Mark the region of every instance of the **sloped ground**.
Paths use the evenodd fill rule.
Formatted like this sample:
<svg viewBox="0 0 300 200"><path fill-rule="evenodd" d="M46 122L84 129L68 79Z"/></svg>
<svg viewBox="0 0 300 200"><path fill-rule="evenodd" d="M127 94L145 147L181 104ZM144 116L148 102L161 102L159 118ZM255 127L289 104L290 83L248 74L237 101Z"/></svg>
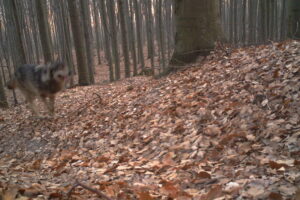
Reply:
<svg viewBox="0 0 300 200"><path fill-rule="evenodd" d="M4 198L18 194L20 199L68 199L97 199L96 193L75 185L76 180L114 199L138 199L142 200L161 199L176 199L181 200L204 199L300 199L300 98L300 42L290 41L255 47L237 49L227 56L222 52L216 52L205 61L158 80L140 77L125 80L110 84L70 89L60 94L57 101L58 116L51 120L36 120L29 118L29 113L24 105L1 112L0 123L0 194ZM75 190L70 191L73 185Z"/></svg>

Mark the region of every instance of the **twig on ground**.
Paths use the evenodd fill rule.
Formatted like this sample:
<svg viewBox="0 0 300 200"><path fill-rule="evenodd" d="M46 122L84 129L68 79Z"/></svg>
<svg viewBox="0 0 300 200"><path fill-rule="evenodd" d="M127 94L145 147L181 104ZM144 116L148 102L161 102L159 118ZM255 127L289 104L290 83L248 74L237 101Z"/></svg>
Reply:
<svg viewBox="0 0 300 200"><path fill-rule="evenodd" d="M68 192L67 195L67 199L69 199L73 190L77 187L80 186L85 189L96 194L101 198L108 200L113 200L113 199L109 197L100 191L96 189L90 187L76 180L76 181L72 187Z"/></svg>

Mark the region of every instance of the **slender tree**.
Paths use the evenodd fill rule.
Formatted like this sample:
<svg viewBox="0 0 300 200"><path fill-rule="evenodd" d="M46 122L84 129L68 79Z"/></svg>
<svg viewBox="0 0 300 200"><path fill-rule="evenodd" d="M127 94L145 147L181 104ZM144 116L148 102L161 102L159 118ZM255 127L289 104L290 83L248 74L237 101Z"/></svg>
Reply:
<svg viewBox="0 0 300 200"><path fill-rule="evenodd" d="M114 74L114 70L112 61L112 57L110 41L110 34L108 28L107 13L105 5L105 1L103 0L101 0L99 5L100 9L101 20L103 24L104 30L104 34L105 40L104 38L105 52L106 57L109 67L109 78L111 82L115 80Z"/></svg>
<svg viewBox="0 0 300 200"><path fill-rule="evenodd" d="M143 72L145 67L144 58L143 50L142 39L142 27L140 15L141 11L140 10L140 5L137 0L133 0L135 11L135 16L137 36L138 50L138 54L141 64L141 68Z"/></svg>
<svg viewBox="0 0 300 200"><path fill-rule="evenodd" d="M126 24L125 17L124 2L127 0L118 0L118 6L120 19L122 42L122 46L124 59L125 77L130 77L130 64L129 60L128 43L128 36Z"/></svg>
<svg viewBox="0 0 300 200"><path fill-rule="evenodd" d="M2 79L3 81L2 76L0 72L0 107L3 108L7 108L8 106L8 104L7 99L5 94L4 85Z"/></svg>
<svg viewBox="0 0 300 200"><path fill-rule="evenodd" d="M128 6L128 2L127 0L125 5L128 7L130 14L130 16L128 16L129 20L128 19L129 27L129 32L130 48L131 54L133 65L133 75L136 76L138 74L137 69L137 60L136 43L136 36L134 26L134 14L133 7L131 1L132 0L129 0L129 8Z"/></svg>
<svg viewBox="0 0 300 200"><path fill-rule="evenodd" d="M146 8L146 19L147 17L146 23L147 29L148 47L148 56L150 59L151 63L151 67L153 74L154 72L154 47L153 30L153 22L152 5L152 1L145 0Z"/></svg>
<svg viewBox="0 0 300 200"><path fill-rule="evenodd" d="M161 61L161 64L163 72L166 72L166 66L165 49L165 42L163 26L162 11L162 0L158 0L158 20L159 34L159 38L158 38L160 46Z"/></svg>
<svg viewBox="0 0 300 200"><path fill-rule="evenodd" d="M98 60L98 64L101 64L101 44L100 39L101 41L100 36L101 38L100 33L100 26L99 13L99 9L96 1L98 0L93 0L93 14L95 26L94 28L96 41L97 54Z"/></svg>

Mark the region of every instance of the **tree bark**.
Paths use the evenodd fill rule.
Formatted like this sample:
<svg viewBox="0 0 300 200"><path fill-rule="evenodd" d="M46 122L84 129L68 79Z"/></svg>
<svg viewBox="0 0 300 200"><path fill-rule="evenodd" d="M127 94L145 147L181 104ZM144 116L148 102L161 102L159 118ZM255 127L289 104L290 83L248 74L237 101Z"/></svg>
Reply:
<svg viewBox="0 0 300 200"><path fill-rule="evenodd" d="M94 0L93 3L94 20L95 26L94 28L95 30L96 44L97 50L98 64L101 64L101 50L100 33L100 29L99 12L98 7L96 1L98 0Z"/></svg>
<svg viewBox="0 0 300 200"><path fill-rule="evenodd" d="M135 15L137 35L138 51L139 58L141 62L141 67L142 71L143 71L145 67L143 51L142 38L142 37L141 20L139 16L140 16L140 6L137 0L133 0L135 11Z"/></svg>
<svg viewBox="0 0 300 200"><path fill-rule="evenodd" d="M14 63L17 67L21 65L26 63L26 59L25 52L21 37L22 33L20 29L18 16L17 15L17 9L14 0L10 0L8 1L4 1L5 17L6 15L8 29L8 33L11 38L15 38L11 40L11 45L14 46L15 46L16 52L16 56L14 60Z"/></svg>
<svg viewBox="0 0 300 200"><path fill-rule="evenodd" d="M175 46L175 52L174 52L171 60L171 64L177 65L181 65L185 63L192 62L196 60L197 56L202 55L208 55L210 51L214 49L214 44L217 40L221 40L221 28L219 18L220 18L219 13L218 0L188 0L190 1L175 0L175 21L176 25Z"/></svg>
<svg viewBox="0 0 300 200"><path fill-rule="evenodd" d="M298 0L289 0L289 32L288 34L290 38L295 38L295 36L298 40L300 37L300 1Z"/></svg>
<svg viewBox="0 0 300 200"><path fill-rule="evenodd" d="M128 6L129 8L130 13L129 20L129 29L130 31L129 36L130 46L131 54L133 65L133 75L136 76L138 74L137 69L137 58L136 45L136 41L134 25L134 14L133 7L131 1L132 0L129 0L129 6L128 5L128 1L126 2L126 6Z"/></svg>
<svg viewBox="0 0 300 200"><path fill-rule="evenodd" d="M109 74L110 80L111 82L115 80L114 75L114 71L112 61L111 47L110 42L110 35L108 31L108 27L107 14L104 0L101 0L99 5L100 9L101 20L104 28L104 35L105 39L104 41L105 49L105 53L106 57L109 67Z"/></svg>
<svg viewBox="0 0 300 200"><path fill-rule="evenodd" d="M8 104L7 99L5 94L4 85L2 80L2 76L0 72L0 107L3 108L7 108L8 106ZM2 65L1 67L3 67Z"/></svg>
<svg viewBox="0 0 300 200"><path fill-rule="evenodd" d="M50 62L53 60L52 53L51 42L51 38L49 26L47 18L46 1L44 0L37 0L35 1L36 5L36 9L38 17L38 25L40 34L41 42L43 50L44 57L45 63Z"/></svg>
<svg viewBox="0 0 300 200"><path fill-rule="evenodd" d="M165 53L165 41L163 25L162 12L162 0L158 0L158 18L159 35L158 41L159 39L160 47L161 61L162 71L165 72L166 72L166 68Z"/></svg>
<svg viewBox="0 0 300 200"><path fill-rule="evenodd" d="M70 17L73 36L74 42L77 61L78 76L79 78L78 83L79 81L79 85L88 85L90 84L89 80L87 63L86 54L86 49L84 39L84 34L82 29L82 25L80 22L80 13L75 1L73 0L68 0L69 11Z"/></svg>
<svg viewBox="0 0 300 200"><path fill-rule="evenodd" d="M129 60L128 43L128 36L126 24L125 20L124 5L124 1L127 1L125 0L118 0L119 12L120 20L122 41L122 45L124 60L125 73L125 77L130 77L130 64Z"/></svg>
<svg viewBox="0 0 300 200"><path fill-rule="evenodd" d="M110 33L112 46L112 50L115 66L115 80L119 80L120 78L120 63L118 46L117 35L117 26L116 21L115 6L115 2L110 0L107 0L106 2L107 6L107 10L110 22L111 31Z"/></svg>
<svg viewBox="0 0 300 200"><path fill-rule="evenodd" d="M145 1L147 13L146 24L147 28L148 46L148 57L150 58L151 64L151 68L154 74L154 47L153 30L153 22L152 5L152 1L146 0Z"/></svg>
<svg viewBox="0 0 300 200"><path fill-rule="evenodd" d="M89 9L88 0L80 0L83 25L84 29L84 35L86 50L87 62L89 75L89 79L90 83L94 83L95 82L94 77L94 67L93 58L92 43L91 24L90 12Z"/></svg>

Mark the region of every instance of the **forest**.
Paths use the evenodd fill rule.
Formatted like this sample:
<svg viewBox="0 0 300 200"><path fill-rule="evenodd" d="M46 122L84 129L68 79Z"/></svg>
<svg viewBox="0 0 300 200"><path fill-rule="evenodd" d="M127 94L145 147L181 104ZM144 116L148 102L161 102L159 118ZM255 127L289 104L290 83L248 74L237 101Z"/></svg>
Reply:
<svg viewBox="0 0 300 200"><path fill-rule="evenodd" d="M63 200L73 199L138 200L218 200L241 199L300 200L300 0L0 0L0 200L42 200L46 199Z"/></svg>

